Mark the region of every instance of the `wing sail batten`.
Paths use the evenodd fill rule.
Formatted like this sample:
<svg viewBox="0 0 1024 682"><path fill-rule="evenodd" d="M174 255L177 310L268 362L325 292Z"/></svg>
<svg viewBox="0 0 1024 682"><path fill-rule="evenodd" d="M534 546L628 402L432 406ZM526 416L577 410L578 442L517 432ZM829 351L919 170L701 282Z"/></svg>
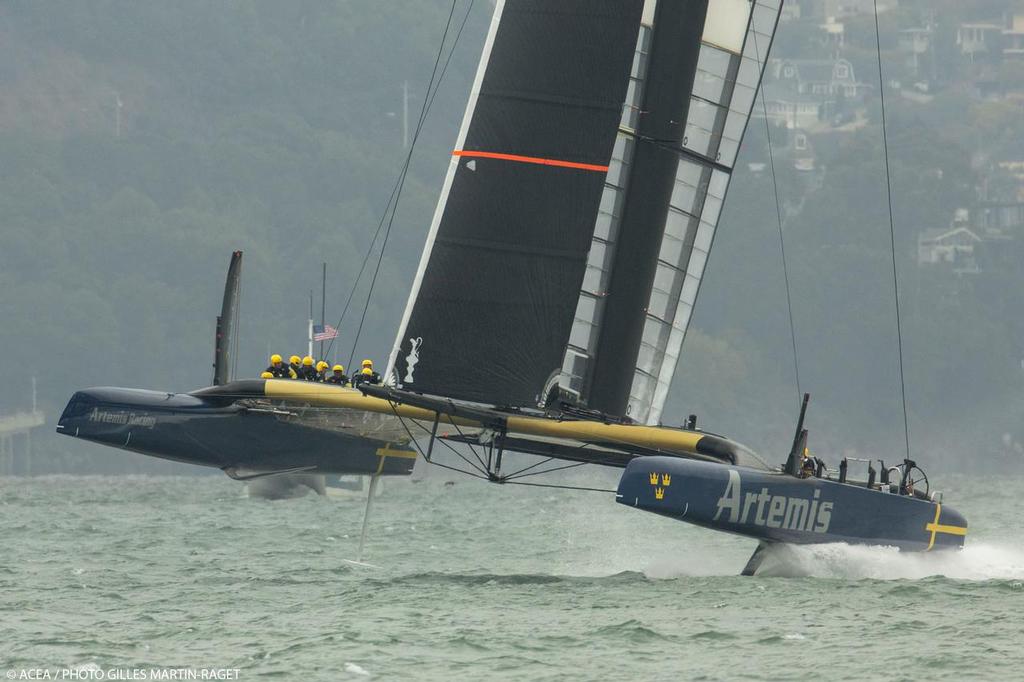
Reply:
<svg viewBox="0 0 1024 682"><path fill-rule="evenodd" d="M749 118L781 10L781 0L707 0L701 35L686 34L681 13L688 10L691 24L699 3L689 3L686 10L673 3L659 3L655 11L649 6L637 46L632 81L607 182L571 336L559 381L592 407L652 424L659 422L697 296L733 168ZM651 176L638 177L637 150L649 154L675 150L673 164L662 164L657 183L669 182L672 188L652 200L662 202L660 215L649 212L639 220L624 215L639 193L649 207ZM650 118L667 117L656 108L675 101L651 91L672 87L686 99L677 119L686 123L672 135L649 133ZM665 81L665 57L649 58L667 40L678 58ZM680 44L688 40L696 68L687 71ZM638 260L637 245L647 250Z"/></svg>

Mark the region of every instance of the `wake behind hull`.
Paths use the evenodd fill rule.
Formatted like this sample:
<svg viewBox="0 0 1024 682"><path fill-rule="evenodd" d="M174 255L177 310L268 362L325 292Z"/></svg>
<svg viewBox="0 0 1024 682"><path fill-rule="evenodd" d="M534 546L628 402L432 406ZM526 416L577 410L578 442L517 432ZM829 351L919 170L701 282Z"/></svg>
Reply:
<svg viewBox="0 0 1024 682"><path fill-rule="evenodd" d="M802 544L839 542L891 546L910 551L963 547L967 529L966 519L956 510L929 500L883 492L863 486L815 478L800 479L780 473L669 457L638 457L628 464L618 486L617 501L622 504L708 528L741 535L767 542Z"/></svg>

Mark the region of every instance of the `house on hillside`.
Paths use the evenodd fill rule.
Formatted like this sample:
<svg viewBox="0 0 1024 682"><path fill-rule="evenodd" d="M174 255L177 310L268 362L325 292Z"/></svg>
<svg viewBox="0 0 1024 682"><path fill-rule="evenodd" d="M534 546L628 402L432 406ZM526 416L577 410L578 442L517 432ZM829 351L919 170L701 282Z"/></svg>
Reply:
<svg viewBox="0 0 1024 682"><path fill-rule="evenodd" d="M1024 59L1024 9L1005 13L1001 21L960 24L957 31L957 44L963 54L973 60Z"/></svg>
<svg viewBox="0 0 1024 682"><path fill-rule="evenodd" d="M929 79L934 77L933 61L931 57L933 42L933 31L931 27L919 27L899 30L899 40L898 44L899 50L905 57L905 64L910 75L914 78L922 78Z"/></svg>
<svg viewBox="0 0 1024 682"><path fill-rule="evenodd" d="M1002 54L1005 59L1024 59L1024 10L1006 14L1005 26L1002 33Z"/></svg>
<svg viewBox="0 0 1024 682"><path fill-rule="evenodd" d="M834 17L828 17L824 23L819 25L819 29L823 32L823 43L827 46L836 50L842 48L845 43L845 24Z"/></svg>
<svg viewBox="0 0 1024 682"><path fill-rule="evenodd" d="M806 16L843 18L874 13L875 0L797 0L802 6L803 14ZM879 13L886 12L897 8L899 4L898 0L876 0Z"/></svg>
<svg viewBox="0 0 1024 682"><path fill-rule="evenodd" d="M957 44L962 54L972 61L980 59L988 59L998 55L1002 36L1003 27L999 24L986 22L978 23L967 22L959 25L957 31Z"/></svg>
<svg viewBox="0 0 1024 682"><path fill-rule="evenodd" d="M831 124L834 118L850 115L859 103L868 86L856 80L852 64L847 59L823 60L808 60L775 58L769 60L765 85L765 107L770 121L791 128L813 128Z"/></svg>
<svg viewBox="0 0 1024 682"><path fill-rule="evenodd" d="M769 72L773 78L800 94L824 95L832 97L843 96L849 99L858 97L867 86L856 80L852 63L847 59L821 60L793 59L774 58L769 61Z"/></svg>
<svg viewBox="0 0 1024 682"><path fill-rule="evenodd" d="M973 212L976 224L984 230L1005 233L1011 230L1024 233L1024 199L1016 202L981 202Z"/></svg>
<svg viewBox="0 0 1024 682"><path fill-rule="evenodd" d="M953 270L958 274L971 274L980 272L977 262L976 249L982 242L982 238L966 226L961 225L945 229L930 229L922 231L918 236L918 265L923 266L943 264L953 266Z"/></svg>
<svg viewBox="0 0 1024 682"><path fill-rule="evenodd" d="M767 84L765 88L765 107L769 121L783 125L788 128L809 128L821 125L827 118L827 111L831 100L819 95L803 95L785 88L775 87L775 84ZM763 115L761 111L755 111L754 116L759 118Z"/></svg>

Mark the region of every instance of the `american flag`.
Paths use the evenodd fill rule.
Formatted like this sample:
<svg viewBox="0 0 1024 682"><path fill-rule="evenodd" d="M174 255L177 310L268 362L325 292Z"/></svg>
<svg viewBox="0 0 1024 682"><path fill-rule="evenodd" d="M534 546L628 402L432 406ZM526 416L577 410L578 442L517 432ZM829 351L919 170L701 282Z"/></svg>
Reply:
<svg viewBox="0 0 1024 682"><path fill-rule="evenodd" d="M313 341L323 341L337 338L338 332L336 328L328 324L329 325L314 325L313 330L314 334Z"/></svg>

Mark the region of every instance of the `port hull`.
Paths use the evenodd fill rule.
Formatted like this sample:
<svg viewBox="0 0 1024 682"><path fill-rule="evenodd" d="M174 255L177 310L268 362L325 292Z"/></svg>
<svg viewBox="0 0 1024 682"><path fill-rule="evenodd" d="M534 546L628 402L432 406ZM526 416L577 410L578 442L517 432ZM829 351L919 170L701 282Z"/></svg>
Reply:
<svg viewBox="0 0 1024 682"><path fill-rule="evenodd" d="M364 435L374 427L359 416L354 417L286 405L210 399L194 395L119 388L94 388L74 393L57 426L59 433L154 457L222 469L241 476L301 469L308 473L409 475L415 460L415 452L408 447L388 440L385 433L380 439Z"/></svg>

